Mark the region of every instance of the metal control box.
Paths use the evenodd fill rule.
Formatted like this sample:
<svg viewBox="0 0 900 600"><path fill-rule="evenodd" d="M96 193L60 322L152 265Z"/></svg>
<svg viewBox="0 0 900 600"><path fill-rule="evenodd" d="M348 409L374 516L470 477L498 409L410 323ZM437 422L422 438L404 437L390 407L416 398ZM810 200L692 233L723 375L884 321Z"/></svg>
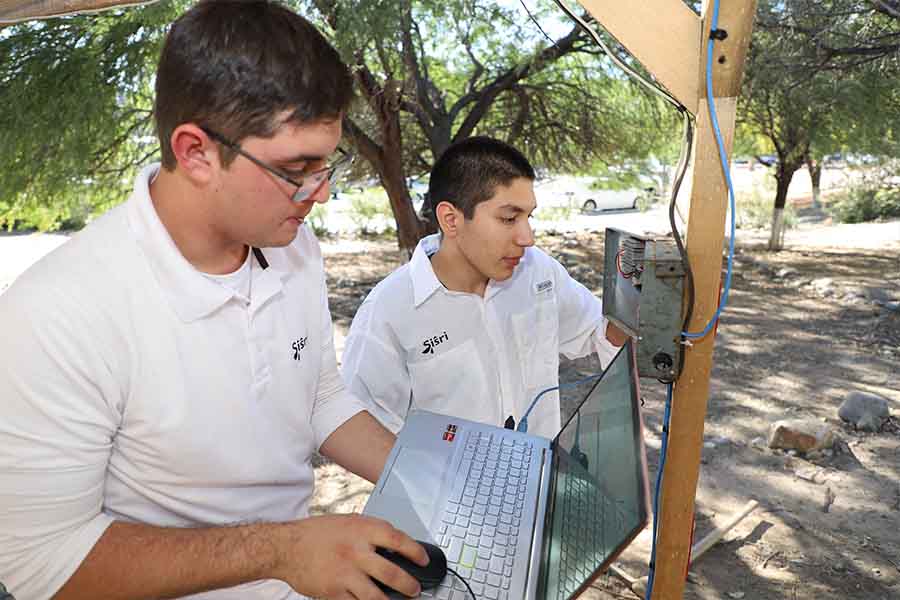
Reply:
<svg viewBox="0 0 900 600"><path fill-rule="evenodd" d="M638 374L642 377L650 377L667 382L674 381L679 375L682 347L680 342L683 317L683 290L685 270L677 247L673 239L645 237L607 227L605 238L603 289L603 314L612 322L636 340Z"/></svg>

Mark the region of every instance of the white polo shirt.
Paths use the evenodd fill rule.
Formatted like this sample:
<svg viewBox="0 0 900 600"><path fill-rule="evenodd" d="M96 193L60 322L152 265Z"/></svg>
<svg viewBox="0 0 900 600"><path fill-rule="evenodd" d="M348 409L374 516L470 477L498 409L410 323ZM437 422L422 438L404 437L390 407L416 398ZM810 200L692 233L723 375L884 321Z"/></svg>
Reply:
<svg viewBox="0 0 900 600"><path fill-rule="evenodd" d="M410 262L390 274L371 291L354 318L341 362L344 380L351 392L370 403L369 411L395 432L400 430L410 406L501 426L511 414L517 423L539 391L558 385L559 353L573 359L596 352L605 368L618 350L605 339L606 322L600 301L568 274L562 265L539 249L528 248L511 278L503 282L489 281L484 296L446 290L436 277L429 257L440 247L438 234L421 239ZM528 418L530 433L552 438L560 429L559 395L556 391L543 395Z"/></svg>
<svg viewBox="0 0 900 600"><path fill-rule="evenodd" d="M159 166L144 169L128 202L112 210L24 273L0 298L0 397L0 579L17 598L37 600L51 597L73 573L109 524L117 519L161 526L203 526L296 519L306 516L314 480L310 456L336 428L364 407L344 387L337 371L321 254L314 236L304 226L290 247L265 249L268 269L252 259L250 300L198 272L180 253L153 209L147 186ZM216 600L301 598L280 581L267 580L195 597Z"/></svg>

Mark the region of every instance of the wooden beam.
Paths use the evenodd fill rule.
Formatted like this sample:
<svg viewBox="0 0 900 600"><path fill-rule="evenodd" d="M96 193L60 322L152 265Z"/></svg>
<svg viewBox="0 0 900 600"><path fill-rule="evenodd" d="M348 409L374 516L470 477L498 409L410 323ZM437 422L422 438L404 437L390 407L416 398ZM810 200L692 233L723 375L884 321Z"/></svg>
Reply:
<svg viewBox="0 0 900 600"><path fill-rule="evenodd" d="M690 179L691 191L687 236L687 248L695 283L695 304L689 331L701 332L713 316L718 306L728 192L708 111L708 100L714 103L727 157L731 154L737 102L757 0L721 2L718 27L728 33L726 40L715 42L713 60L713 99L707 99L705 86L706 48L712 13L711 1L705 0L703 10L703 50L697 78L703 94L698 106ZM652 600L682 599L689 560L695 499L715 337L713 332L697 341L686 351L684 369L674 388L670 421L668 450L664 472L658 518L659 522Z"/></svg>
<svg viewBox="0 0 900 600"><path fill-rule="evenodd" d="M33 19L48 18L86 12L92 12L122 6L131 6L151 3L157 0L8 0L0 3L0 23L13 23Z"/></svg>
<svg viewBox="0 0 900 600"><path fill-rule="evenodd" d="M698 100L701 95L696 69L701 57L701 20L682 0L642 0L638 2L626 2L606 0L579 0L580 4L648 70L659 83L663 86L693 114L697 112Z"/></svg>
<svg viewBox="0 0 900 600"><path fill-rule="evenodd" d="M714 76L713 81L713 95L717 98L737 98L740 94L745 62L753 29L757 0L746 0L742 2L727 2L728 10L720 9L718 28L727 31L727 39L714 44L713 61ZM705 68L707 53L706 41L704 41L700 66L701 80L704 87L701 97L705 97ZM704 31L708 31L708 20L704 20Z"/></svg>

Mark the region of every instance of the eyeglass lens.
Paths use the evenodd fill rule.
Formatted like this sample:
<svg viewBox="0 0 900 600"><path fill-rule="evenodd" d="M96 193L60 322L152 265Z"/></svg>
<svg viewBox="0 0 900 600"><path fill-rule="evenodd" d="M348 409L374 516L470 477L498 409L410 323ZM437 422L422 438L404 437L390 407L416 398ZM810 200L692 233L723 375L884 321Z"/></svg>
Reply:
<svg viewBox="0 0 900 600"><path fill-rule="evenodd" d="M317 172L304 177L302 185L297 190L291 200L296 203L303 202L318 191L327 179L330 184L333 184L346 170L350 162L349 160L341 160L334 167Z"/></svg>

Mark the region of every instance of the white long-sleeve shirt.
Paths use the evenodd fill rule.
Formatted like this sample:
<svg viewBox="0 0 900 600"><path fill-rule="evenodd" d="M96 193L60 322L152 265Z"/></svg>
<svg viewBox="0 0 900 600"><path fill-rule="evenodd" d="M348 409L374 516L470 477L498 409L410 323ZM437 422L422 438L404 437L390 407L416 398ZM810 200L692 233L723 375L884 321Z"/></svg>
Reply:
<svg viewBox="0 0 900 600"><path fill-rule="evenodd" d="M502 282L490 281L483 296L446 290L436 277L429 258L438 249L439 235L421 239L410 262L392 273L372 290L353 319L342 359L342 372L346 385L357 396L369 403L369 410L388 428L398 432L411 406L501 426L509 415L518 423L530 403L541 390L558 385L559 354L574 359L596 351L604 368L618 350L605 339L606 322L600 301L568 274L562 265L539 249L528 248L511 278ZM529 433L553 438L560 428L559 396L555 391L544 395L529 416Z"/></svg>
<svg viewBox="0 0 900 600"><path fill-rule="evenodd" d="M310 455L339 426L364 407L345 390L337 371L321 254L314 236L304 227L289 247L264 249L269 268L250 260L250 299L196 271L180 253L155 213L147 188L155 166L140 173L131 200L106 214L27 271L0 298L0 579L17 599L39 600L51 597L70 577L111 522L117 519L159 526L213 526L253 521L285 521L306 516L314 479ZM265 600L301 598L281 581L268 580L195 596L203 599Z"/></svg>

